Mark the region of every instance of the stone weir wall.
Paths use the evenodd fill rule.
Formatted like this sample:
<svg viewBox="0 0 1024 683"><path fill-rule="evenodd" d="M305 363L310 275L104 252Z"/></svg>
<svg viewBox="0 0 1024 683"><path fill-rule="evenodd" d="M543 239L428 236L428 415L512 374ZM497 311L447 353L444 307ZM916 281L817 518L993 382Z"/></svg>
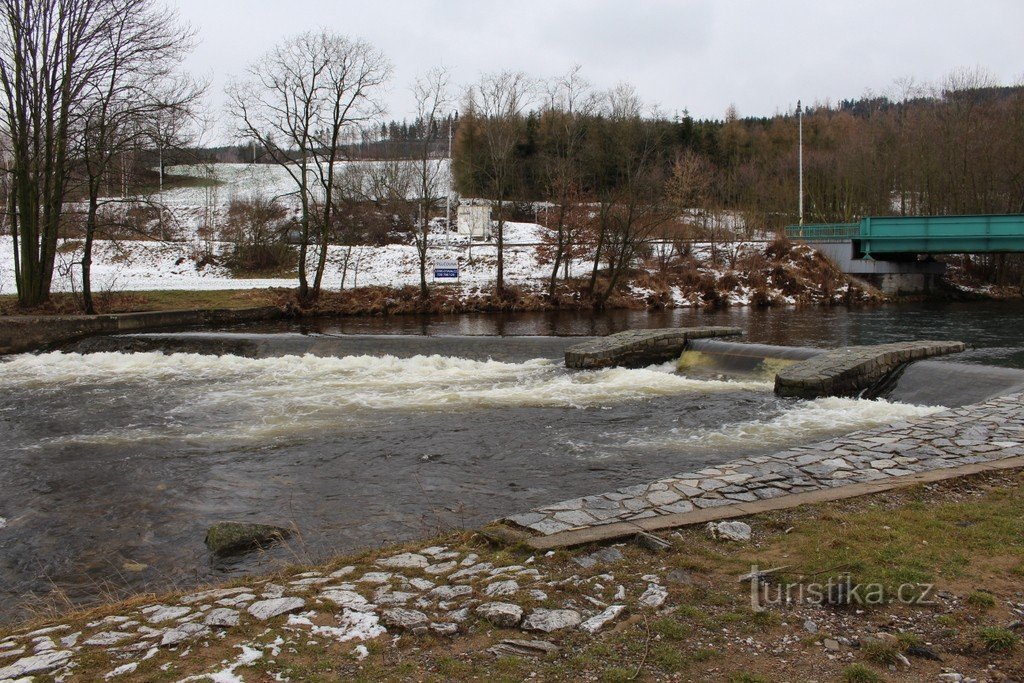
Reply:
<svg viewBox="0 0 1024 683"><path fill-rule="evenodd" d="M595 339L569 348L565 353L565 366L574 369L591 369L607 367L641 367L677 359L685 348L689 340L714 337L737 336L743 334L738 328L724 327L699 327L695 328L679 328L630 330Z"/></svg>
<svg viewBox="0 0 1024 683"><path fill-rule="evenodd" d="M832 350L781 370L776 376L775 393L780 396L810 399L829 396L855 396L870 388L904 364L929 357L949 354L964 351L965 345L961 342L915 341L868 346L856 346Z"/></svg>
<svg viewBox="0 0 1024 683"><path fill-rule="evenodd" d="M104 334L173 327L185 327L205 325L219 325L277 319L285 314L278 307L254 307L238 309L207 309L145 312L88 316L14 316L0 318L0 355L44 349L91 335Z"/></svg>

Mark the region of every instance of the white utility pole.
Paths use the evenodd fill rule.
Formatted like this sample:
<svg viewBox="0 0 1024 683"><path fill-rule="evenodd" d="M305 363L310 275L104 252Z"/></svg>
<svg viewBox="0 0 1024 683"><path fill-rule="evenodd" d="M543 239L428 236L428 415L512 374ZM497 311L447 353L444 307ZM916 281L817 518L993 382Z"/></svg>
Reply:
<svg viewBox="0 0 1024 683"><path fill-rule="evenodd" d="M452 116L449 114L448 121L448 168L449 182L446 197L446 221L445 225L446 245L450 245L450 223L451 197L453 189L452 154Z"/></svg>
<svg viewBox="0 0 1024 683"><path fill-rule="evenodd" d="M804 223L804 197L803 174L803 144L802 123L803 113L801 101L799 99L797 106L799 136L798 151L799 179L799 200L798 205L799 223L802 227Z"/></svg>

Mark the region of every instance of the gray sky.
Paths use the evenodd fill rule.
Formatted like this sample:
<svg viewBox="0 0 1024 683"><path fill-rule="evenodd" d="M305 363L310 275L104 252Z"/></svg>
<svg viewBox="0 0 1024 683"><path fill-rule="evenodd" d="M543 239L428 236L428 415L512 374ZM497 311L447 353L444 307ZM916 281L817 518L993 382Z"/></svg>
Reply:
<svg viewBox="0 0 1024 683"><path fill-rule="evenodd" d="M285 35L322 27L367 39L386 53L395 65L395 75L386 99L392 118L408 117L412 101L407 89L415 75L439 63L452 69L457 84L472 82L483 72L516 69L540 77L559 75L578 62L589 80L602 89L626 80L636 85L642 97L670 115L687 108L695 117L721 117L729 104L734 102L740 115L768 115L791 108L799 97L808 103L889 91L897 78L912 77L919 82L936 82L959 67L981 67L1005 85L1024 80L1024 0L600 0L265 0L168 0L200 33L200 45L186 66L211 80L211 103L219 107L225 82Z"/></svg>

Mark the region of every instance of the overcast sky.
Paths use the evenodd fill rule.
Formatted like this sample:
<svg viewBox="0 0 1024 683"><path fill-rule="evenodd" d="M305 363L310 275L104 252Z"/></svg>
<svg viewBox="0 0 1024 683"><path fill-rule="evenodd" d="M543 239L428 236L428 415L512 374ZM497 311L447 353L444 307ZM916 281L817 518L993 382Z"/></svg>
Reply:
<svg viewBox="0 0 1024 683"><path fill-rule="evenodd" d="M635 84L644 100L670 115L685 109L697 117L721 117L731 102L741 115L767 115L790 109L800 97L807 103L887 92L898 78L911 77L921 82L935 82L959 67L981 67L1006 85L1024 80L1024 0L502 0L168 0L199 32L201 43L186 66L211 81L211 102L221 106L224 83L281 38L301 31L324 27L372 42L392 60L396 71L387 98L392 118L409 117L411 102L407 87L416 75L435 65L448 66L459 84L475 81L481 73L514 68L542 78L557 75L580 63L588 79L603 89L625 80Z"/></svg>

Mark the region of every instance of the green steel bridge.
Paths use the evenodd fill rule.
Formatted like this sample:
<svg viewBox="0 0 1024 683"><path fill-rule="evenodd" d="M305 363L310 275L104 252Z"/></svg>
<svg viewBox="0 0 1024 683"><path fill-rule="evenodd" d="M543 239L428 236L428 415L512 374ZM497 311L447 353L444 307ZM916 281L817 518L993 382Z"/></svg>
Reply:
<svg viewBox="0 0 1024 683"><path fill-rule="evenodd" d="M991 253L1024 252L1024 214L1001 215L903 216L865 217L858 223L793 225L786 228L787 237L794 240L812 242L852 242L859 258L885 260L889 257L912 254Z"/></svg>

